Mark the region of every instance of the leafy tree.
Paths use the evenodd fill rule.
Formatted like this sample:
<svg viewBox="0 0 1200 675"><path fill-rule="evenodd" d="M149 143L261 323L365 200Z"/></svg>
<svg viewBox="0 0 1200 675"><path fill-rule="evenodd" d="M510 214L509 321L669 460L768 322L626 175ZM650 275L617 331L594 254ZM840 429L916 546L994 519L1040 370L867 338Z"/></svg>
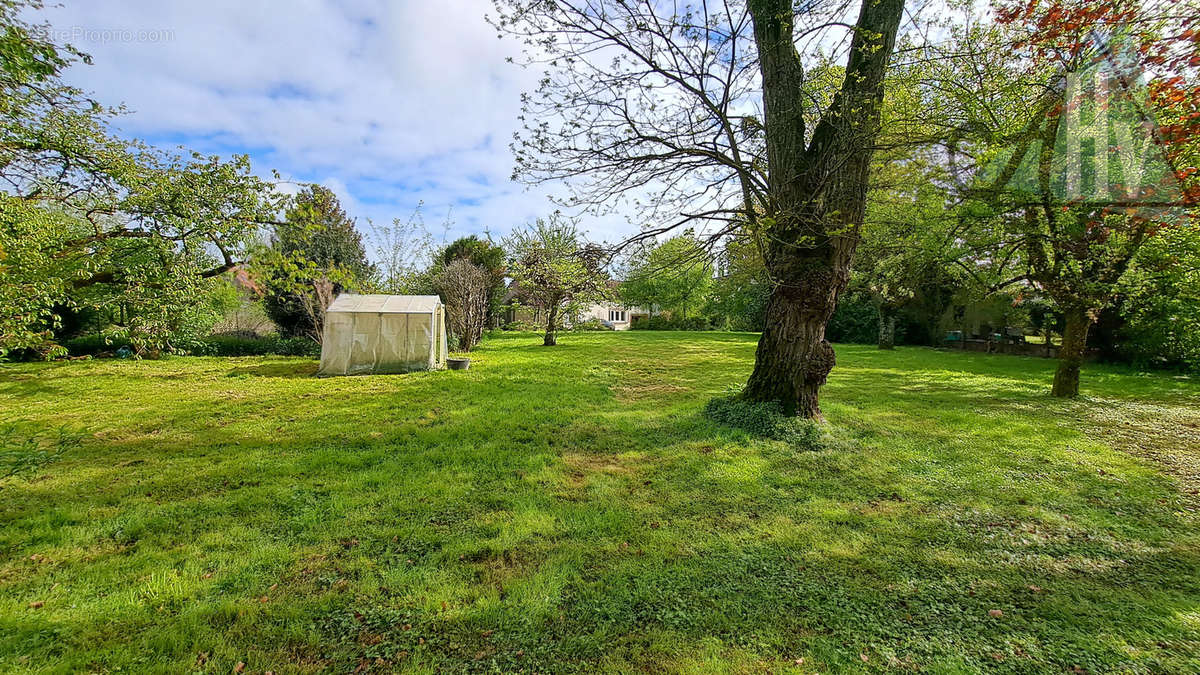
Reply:
<svg viewBox="0 0 1200 675"><path fill-rule="evenodd" d="M860 243L856 251L850 287L871 299L878 316L878 345L880 349L893 349L895 342L897 321L900 311L920 298L937 294L935 289L959 286L952 266L961 254L958 248L958 223L937 164L917 153L902 160L876 166Z"/></svg>
<svg viewBox="0 0 1200 675"><path fill-rule="evenodd" d="M489 240L480 239L475 235L469 235L455 240L441 250L436 257L437 262L444 265L458 259L467 259L472 263L501 275L503 274L505 258L504 249Z"/></svg>
<svg viewBox="0 0 1200 675"><path fill-rule="evenodd" d="M374 274L360 236L334 193L326 187L313 184L305 187L294 197L283 222L276 225L271 246L259 256L258 265L265 277L264 307L282 333L289 336L309 336L320 341L325 308L339 292L362 288Z"/></svg>
<svg viewBox="0 0 1200 675"><path fill-rule="evenodd" d="M1122 279L1117 293L1120 314L1123 322L1116 333L1120 343L1115 346L1119 355L1137 364L1200 371L1200 223L1190 221L1179 227L1167 229L1143 245L1129 271Z"/></svg>
<svg viewBox="0 0 1200 675"><path fill-rule="evenodd" d="M650 308L658 307L670 312L673 318L683 319L698 315L705 305L713 280L713 269L707 249L691 235L683 235L668 239L657 245L643 247L632 256L626 276L620 287L620 296L625 304Z"/></svg>
<svg viewBox="0 0 1200 675"><path fill-rule="evenodd" d="M257 228L275 219L279 204L269 185L251 173L247 158L236 156L227 161L195 154L178 158L111 135L108 124L116 111L101 106L77 89L63 83L61 73L73 64L91 62L85 54L47 38L54 32L22 20L24 13L42 8L39 2L0 2L0 180L4 185L0 205L0 355L19 349L51 356L64 351L53 340L63 311L98 311L120 319L106 330L109 337L129 339L138 350L176 346L194 314L195 298L243 260Z"/></svg>
<svg viewBox="0 0 1200 675"><path fill-rule="evenodd" d="M1193 172L1177 166L1185 151L1194 147L1199 126L1186 120L1145 135L1154 122L1178 113L1155 100L1156 93L1171 90L1169 97L1200 95L1200 89L1182 90L1179 78L1200 66L1200 46L1186 27L1191 20L1164 6L1119 0L1034 1L1001 7L1000 21L1015 39L1001 52L1011 58L994 60L1003 68L999 76L1012 83L997 100L973 100L965 122L978 140L968 152L974 153L980 179L969 195L987 206L981 210L996 244L988 259L1017 273L1007 283L1028 283L1053 301L1064 317L1063 344L1051 394L1065 398L1078 395L1080 370L1089 330L1103 309L1111 305L1120 284L1141 248L1164 228L1181 226L1181 209L1193 205L1199 195ZM1131 54L1157 66L1147 74L1149 97L1141 90L1139 76L1129 68Z"/></svg>
<svg viewBox="0 0 1200 675"><path fill-rule="evenodd" d="M609 299L608 277L604 270L604 252L596 245L582 244L576 227L556 213L547 219L540 219L532 226L514 232L506 241L505 247L511 254L510 275L525 300L546 317L545 347L556 345L556 333L561 328L563 317L576 311L585 304Z"/></svg>
<svg viewBox="0 0 1200 675"><path fill-rule="evenodd" d="M838 306L827 327L827 334L832 342L868 344L877 342L879 329L879 312L875 302L861 290L852 286L849 291L840 298Z"/></svg>
<svg viewBox="0 0 1200 675"><path fill-rule="evenodd" d="M766 310L773 285L768 275L757 245L751 238L744 236L735 236L728 239L717 257L716 274L709 295L708 305L705 311L713 325L739 331L761 331L766 317Z"/></svg>
<svg viewBox="0 0 1200 675"><path fill-rule="evenodd" d="M525 129L516 148L517 175L531 181L568 179L573 187L572 203L602 209L619 195L652 190L655 198L646 207L645 222L668 223L642 233L641 238L653 237L698 218L725 224L711 232L717 240L741 229L759 240L772 288L754 368L743 394L749 400L778 402L787 413L819 418L818 392L835 362L823 330L846 283L865 204L868 171L878 129L885 71L903 13L903 0L864 0L851 32L840 81L826 97L815 91L797 42L830 37L825 29L846 24L811 5L784 0L749 0L744 3L666 5L648 0L624 2L497 0L496 28L529 44L529 60L544 62L549 70L535 93L526 98ZM761 104L762 119L748 112Z"/></svg>

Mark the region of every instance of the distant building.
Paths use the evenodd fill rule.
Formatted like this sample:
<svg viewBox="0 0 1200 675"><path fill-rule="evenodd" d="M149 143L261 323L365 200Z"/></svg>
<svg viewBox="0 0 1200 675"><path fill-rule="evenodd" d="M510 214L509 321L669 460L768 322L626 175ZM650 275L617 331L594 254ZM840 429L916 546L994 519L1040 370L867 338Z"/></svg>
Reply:
<svg viewBox="0 0 1200 675"><path fill-rule="evenodd" d="M617 300L612 302L594 303L573 314L564 318L564 324L567 328L579 323L596 320L615 330L629 330L638 321L648 318L652 313L649 309L624 305ZM504 323L518 322L539 325L545 322L544 310L521 302L520 288L514 282L509 285L504 301L508 308L504 314ZM620 281L610 281L609 286L614 292L619 287Z"/></svg>
<svg viewBox="0 0 1200 675"><path fill-rule="evenodd" d="M617 303L597 303L589 306L582 311L574 318L575 322L582 322L592 320L598 320L616 330L628 330L638 321L648 318L650 314L645 308L624 306Z"/></svg>

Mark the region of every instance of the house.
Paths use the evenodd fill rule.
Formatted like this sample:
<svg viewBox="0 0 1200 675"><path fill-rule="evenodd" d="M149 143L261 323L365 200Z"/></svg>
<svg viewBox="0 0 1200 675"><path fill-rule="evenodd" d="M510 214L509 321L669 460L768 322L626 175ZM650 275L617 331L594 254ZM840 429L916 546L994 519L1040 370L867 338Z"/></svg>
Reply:
<svg viewBox="0 0 1200 675"><path fill-rule="evenodd" d="M572 323L579 323L587 321L596 320L616 330L629 330L635 322L649 317L650 312L644 308L623 306L618 302L613 303L595 303L580 311L578 315L574 317Z"/></svg>

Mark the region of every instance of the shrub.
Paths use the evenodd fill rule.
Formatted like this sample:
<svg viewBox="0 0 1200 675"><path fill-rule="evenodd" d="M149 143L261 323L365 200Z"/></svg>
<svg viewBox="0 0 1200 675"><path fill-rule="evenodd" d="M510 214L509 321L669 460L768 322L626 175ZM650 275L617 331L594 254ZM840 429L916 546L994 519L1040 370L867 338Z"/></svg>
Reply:
<svg viewBox="0 0 1200 675"><path fill-rule="evenodd" d="M789 442L800 449L815 450L821 447L821 431L813 421L786 415L778 403L772 402L754 402L746 400L737 395L714 398L708 402L703 413L706 417L720 424L741 429L756 436Z"/></svg>
<svg viewBox="0 0 1200 675"><path fill-rule="evenodd" d="M712 327L706 317L677 318L660 315L642 318L631 327L641 330L701 331L710 330Z"/></svg>
<svg viewBox="0 0 1200 675"><path fill-rule="evenodd" d="M321 345L308 338L277 338L275 341L277 345L277 349L274 353L278 355L289 356L303 356L319 358L321 353Z"/></svg>
<svg viewBox="0 0 1200 675"><path fill-rule="evenodd" d="M841 343L874 344L878 341L879 329L878 309L869 300L852 294L848 294L839 301L836 309L826 327L826 338L831 342ZM896 334L896 342L901 342L901 335Z"/></svg>
<svg viewBox="0 0 1200 675"><path fill-rule="evenodd" d="M294 337L288 338L272 336L264 337L253 337L236 335L214 335L203 339L192 352L197 355L230 357L274 355L318 357L320 353L320 345L306 337Z"/></svg>
<svg viewBox="0 0 1200 675"><path fill-rule="evenodd" d="M112 338L92 334L64 340L62 346L66 348L69 356L95 356L102 353L115 352L122 347L128 347L132 348L131 343L127 340Z"/></svg>
<svg viewBox="0 0 1200 675"><path fill-rule="evenodd" d="M607 325L599 319L589 319L572 325L571 330L578 331L604 331L613 330L612 325Z"/></svg>

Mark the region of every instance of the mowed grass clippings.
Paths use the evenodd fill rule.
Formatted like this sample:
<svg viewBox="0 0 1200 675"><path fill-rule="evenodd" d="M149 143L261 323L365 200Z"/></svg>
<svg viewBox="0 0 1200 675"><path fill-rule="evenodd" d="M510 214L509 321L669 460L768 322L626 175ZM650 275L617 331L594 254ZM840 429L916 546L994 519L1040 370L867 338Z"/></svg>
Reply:
<svg viewBox="0 0 1200 675"><path fill-rule="evenodd" d="M1200 672L1200 553L1195 470L1200 453L1200 385L1185 377L1088 366L1077 402L1048 397L1053 361L921 349L842 346L822 402L829 422L817 451L711 423L701 413L707 401L742 383L751 369L756 336L747 333L568 333L551 349L529 334L507 334L484 342L467 371L318 379L313 360L290 358L193 358L0 365L0 421L29 431L64 427L84 434L83 443L29 479L0 483L0 672L233 672L519 672Z"/></svg>

